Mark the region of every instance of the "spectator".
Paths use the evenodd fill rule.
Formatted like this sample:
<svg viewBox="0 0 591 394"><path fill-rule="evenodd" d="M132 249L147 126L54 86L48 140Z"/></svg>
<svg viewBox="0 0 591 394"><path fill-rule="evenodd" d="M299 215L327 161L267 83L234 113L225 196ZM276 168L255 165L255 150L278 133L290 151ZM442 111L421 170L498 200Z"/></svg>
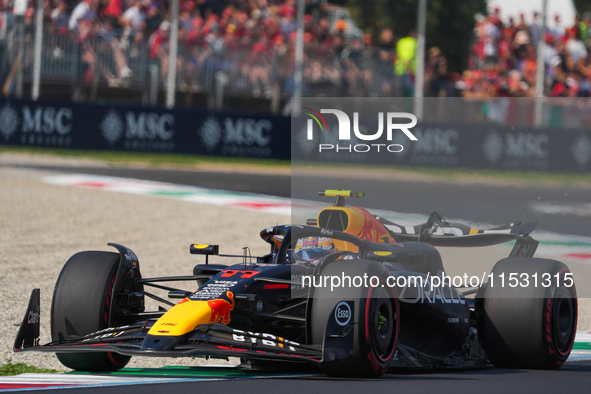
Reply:
<svg viewBox="0 0 591 394"><path fill-rule="evenodd" d="M500 38L500 34L499 29L497 26L495 16L490 16L485 19L482 25L482 29L480 33L482 35L483 47L483 52L485 60L485 65L490 64L495 64L498 60L498 42Z"/></svg>
<svg viewBox="0 0 591 394"><path fill-rule="evenodd" d="M445 58L438 47L430 47L426 68L426 74L427 95L433 97L454 95L449 91L447 67L447 62Z"/></svg>
<svg viewBox="0 0 591 394"><path fill-rule="evenodd" d="M94 51L91 45L86 40L91 34L91 26L96 17L97 0L81 0L72 11L68 24L68 27L71 33L80 43L77 64L79 68L77 71L77 76L79 80L79 85L90 82L93 78L95 74L97 66L97 59Z"/></svg>
<svg viewBox="0 0 591 394"><path fill-rule="evenodd" d="M163 20L163 18L158 6L156 3L151 3L148 7L146 13L146 17L145 22L147 32L156 32Z"/></svg>
<svg viewBox="0 0 591 394"><path fill-rule="evenodd" d="M107 78L111 86L117 86L132 75L132 70L128 67L126 58L120 46L116 31L114 29L112 20L108 18L105 18L99 28L97 35L105 45L113 54L117 76L112 75L110 72L107 72Z"/></svg>
<svg viewBox="0 0 591 394"><path fill-rule="evenodd" d="M394 58L396 46L396 41L392 29L387 27L383 29L380 33L379 42L379 55L378 53L379 58L386 61L390 61L394 62Z"/></svg>
<svg viewBox="0 0 591 394"><path fill-rule="evenodd" d="M514 36L513 41L513 45L514 57L518 60L523 60L527 56L528 48L531 43L529 35L527 29L522 28L518 28Z"/></svg>
<svg viewBox="0 0 591 394"><path fill-rule="evenodd" d="M561 39L565 32L565 29L560 20L560 15L556 14L554 17L554 24L549 27L549 32L553 35L555 40L557 41Z"/></svg>
<svg viewBox="0 0 591 394"><path fill-rule="evenodd" d="M413 96L414 94L414 77L416 69L416 47L417 43L416 38L416 32L412 29L407 36L402 38L398 41L396 49L397 55L395 63L395 74L402 79L402 95L406 97Z"/></svg>
<svg viewBox="0 0 591 394"><path fill-rule="evenodd" d="M150 37L149 44L149 56L153 63L159 66L161 77L164 82L168 76L169 56L169 40L170 22L164 20L157 31Z"/></svg>
<svg viewBox="0 0 591 394"><path fill-rule="evenodd" d="M102 10L99 15L104 18L110 18L116 20L120 18L122 14L124 0L107 0L106 6Z"/></svg>
<svg viewBox="0 0 591 394"><path fill-rule="evenodd" d="M554 36L550 33L546 33L544 43L543 49L544 53L543 57L544 59L546 74L546 79L552 79L553 75L553 68L556 62L560 62L560 59L558 55L558 51L556 50Z"/></svg>
<svg viewBox="0 0 591 394"><path fill-rule="evenodd" d="M144 7L140 0L129 0L130 7L125 10L120 19L120 22L124 29L121 39L121 45L123 49L127 49L131 44L130 56L137 57L139 53L139 47L144 39L145 20L146 18Z"/></svg>
<svg viewBox="0 0 591 394"><path fill-rule="evenodd" d="M575 63L579 61L579 59L583 58L587 56L587 51L584 43L579 39L578 35L578 31L576 27L571 27L573 28L567 29L567 39L565 48L568 56L572 57Z"/></svg>
<svg viewBox="0 0 591 394"><path fill-rule="evenodd" d="M535 48L537 48L539 40L540 40L541 36L542 28L538 12L534 12L533 15L533 19L532 23L529 27L529 34L531 38L531 40Z"/></svg>
<svg viewBox="0 0 591 394"><path fill-rule="evenodd" d="M396 43L392 29L388 27L386 27L380 32L379 45L380 48L386 50L390 50L395 49L396 45Z"/></svg>
<svg viewBox="0 0 591 394"><path fill-rule="evenodd" d="M78 41L81 41L90 34L90 28L93 22L96 18L96 11L98 0L81 0L73 10L68 23L68 29L78 35Z"/></svg>
<svg viewBox="0 0 591 394"><path fill-rule="evenodd" d="M59 34L66 34L68 29L68 25L70 17L67 9L67 5L65 0L60 0L55 8L51 12L50 19L51 17L51 29Z"/></svg>
<svg viewBox="0 0 591 394"><path fill-rule="evenodd" d="M583 43L587 43L589 38L589 29L591 26L591 13L587 12L585 12L581 21L578 26L579 36L579 37Z"/></svg>
<svg viewBox="0 0 591 394"><path fill-rule="evenodd" d="M498 47L499 60L498 64L501 70L506 71L511 70L514 66L514 60L512 52L512 46L514 31L510 28L504 28L502 36L499 42L499 49Z"/></svg>
<svg viewBox="0 0 591 394"><path fill-rule="evenodd" d="M369 84L371 75L364 74L365 67L363 63L363 52L360 39L354 37L346 48L341 52L341 58L344 76L343 80L345 84L345 95L350 96L365 96L365 86Z"/></svg>
<svg viewBox="0 0 591 394"><path fill-rule="evenodd" d="M287 36L293 32L295 32L297 28L297 22L295 18L296 14L296 10L295 5L293 0L289 0L280 8L281 12L281 20L280 25L282 33Z"/></svg>

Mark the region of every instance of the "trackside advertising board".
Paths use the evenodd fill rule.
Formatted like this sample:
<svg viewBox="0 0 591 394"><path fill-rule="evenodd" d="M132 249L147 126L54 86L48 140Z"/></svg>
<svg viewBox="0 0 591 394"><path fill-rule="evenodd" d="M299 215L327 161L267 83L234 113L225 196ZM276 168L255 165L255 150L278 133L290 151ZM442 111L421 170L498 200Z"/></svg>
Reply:
<svg viewBox="0 0 591 394"><path fill-rule="evenodd" d="M289 137L289 118L249 113L220 112L123 106L109 105L105 106L64 102L53 102L18 100L0 100L0 143L10 145L99 150L177 153L235 157L248 157L286 159L290 158Z"/></svg>
<svg viewBox="0 0 591 394"><path fill-rule="evenodd" d="M99 105L52 101L0 100L0 144L75 149L177 153L232 157L248 157L330 162L338 162L454 168L458 167L505 170L530 170L554 172L589 172L591 168L591 134L587 128L552 128L540 129L524 126L507 126L494 123L455 123L417 120L408 102L394 99L380 99L388 104L381 109L371 100L363 110L354 99L345 99L351 107L341 110L323 104L327 99L307 99L299 117L291 118L264 114L240 112L153 108L115 105ZM425 99L424 113L431 113L432 100Z"/></svg>
<svg viewBox="0 0 591 394"><path fill-rule="evenodd" d="M305 98L299 116L292 116L292 161L318 161L340 163L378 164L389 166L468 168L507 170L532 170L546 172L588 172L591 168L591 131L586 128L535 128L526 126L502 125L492 122L479 122L461 123L462 115L459 111L456 122L437 122L429 115L435 112L438 99L425 99L423 109L427 121L418 121L413 111L413 103L403 99L337 98Z"/></svg>

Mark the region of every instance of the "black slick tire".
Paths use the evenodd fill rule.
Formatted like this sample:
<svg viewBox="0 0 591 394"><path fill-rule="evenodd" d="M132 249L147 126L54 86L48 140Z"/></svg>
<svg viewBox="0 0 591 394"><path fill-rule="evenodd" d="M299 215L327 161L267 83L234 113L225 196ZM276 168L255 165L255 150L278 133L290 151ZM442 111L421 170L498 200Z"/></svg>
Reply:
<svg viewBox="0 0 591 394"><path fill-rule="evenodd" d="M490 362L499 367L531 369L558 369L563 365L572 350L577 324L577 304L576 291L569 268L559 261L537 258L507 258L498 262L493 269L493 283L489 282L480 301L479 336ZM525 278L529 278L529 286L524 286ZM509 282L510 275L517 279ZM504 277L504 287L501 282L500 277ZM519 285L511 288L510 283Z"/></svg>
<svg viewBox="0 0 591 394"><path fill-rule="evenodd" d="M115 279L120 258L118 253L98 251L84 251L76 254L70 258L61 271L54 290L51 312L51 332L53 341L57 341L61 334L65 339L73 335L78 336L85 335L108 327L109 321L109 305L115 285ZM57 353L58 360L66 367L77 370L92 371L111 371L121 369L127 364L131 357L111 352L89 352L87 353Z"/></svg>

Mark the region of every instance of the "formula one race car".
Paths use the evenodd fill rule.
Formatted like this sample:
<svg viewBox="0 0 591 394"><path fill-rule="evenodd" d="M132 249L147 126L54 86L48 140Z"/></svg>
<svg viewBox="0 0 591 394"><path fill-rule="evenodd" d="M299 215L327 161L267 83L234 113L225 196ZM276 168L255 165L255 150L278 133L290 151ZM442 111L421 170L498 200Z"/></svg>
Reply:
<svg viewBox="0 0 591 394"><path fill-rule="evenodd" d="M323 209L305 225L285 225L266 228L259 234L270 246L269 254L259 257L220 254L218 245L192 244L189 252L205 256L205 264L196 265L191 276L142 278L137 255L124 246L109 243L119 252L83 251L68 259L55 285L51 311L52 342L39 346L39 289L34 290L14 345L14 351L54 352L62 364L72 369L92 371L121 369L134 356L181 357L189 356L240 357L244 369L315 366L327 376L378 377L391 368L457 368L480 367L490 363L502 367L556 369L566 361L573 345L577 318L577 300L572 274L562 262L532 257L538 244L529 235L536 224L514 223L485 231L446 221L436 212L423 224L407 228L371 214L363 208L346 206L346 197L363 197L362 191L324 190L320 195L336 197L335 205ZM484 246L515 240L510 256L499 261L475 288L447 277L436 246ZM187 291L162 284L188 280L197 282L197 291ZM207 264L211 254L237 260L233 265ZM146 312L144 298L149 297L168 307ZM147 291L148 287L166 290L170 299L181 299L177 304Z"/></svg>

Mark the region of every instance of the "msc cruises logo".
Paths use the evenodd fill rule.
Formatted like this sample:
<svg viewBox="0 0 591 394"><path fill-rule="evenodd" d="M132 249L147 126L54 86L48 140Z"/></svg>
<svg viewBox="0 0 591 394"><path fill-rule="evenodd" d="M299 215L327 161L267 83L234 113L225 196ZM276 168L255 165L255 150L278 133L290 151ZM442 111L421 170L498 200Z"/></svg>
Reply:
<svg viewBox="0 0 591 394"><path fill-rule="evenodd" d="M308 141L314 140L314 128L320 129L320 133L330 133L327 122L322 114L331 114L335 116L338 123L338 143L318 143L318 152L332 151L337 152L343 151L350 152L364 153L373 151L378 152L385 151L394 153L401 152L404 148L401 144L369 143L370 142L381 139L385 130L387 142L391 142L395 131L401 131L410 141L417 141L417 137L409 130L417 124L417 120L416 116L410 113L400 112L381 112L377 113L378 127L377 131L372 134L364 133L360 130L360 117L359 112L353 112L353 123L345 112L337 109L320 109L320 112L308 107L304 107L306 116L307 115L311 118L307 120L306 136ZM352 132L357 141L367 141L367 143L351 144L352 136ZM341 144L341 142L349 142L349 144ZM400 122L406 120L408 122Z"/></svg>

